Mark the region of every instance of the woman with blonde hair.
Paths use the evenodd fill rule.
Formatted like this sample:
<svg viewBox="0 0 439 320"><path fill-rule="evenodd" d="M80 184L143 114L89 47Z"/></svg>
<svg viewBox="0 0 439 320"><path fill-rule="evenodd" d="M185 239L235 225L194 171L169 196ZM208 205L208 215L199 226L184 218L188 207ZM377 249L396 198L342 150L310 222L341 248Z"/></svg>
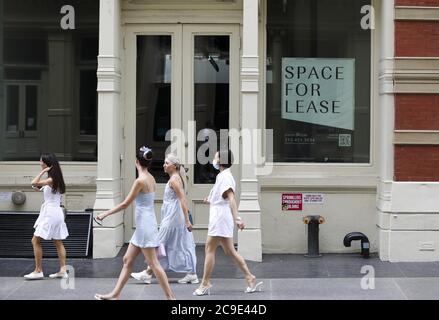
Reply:
<svg viewBox="0 0 439 320"><path fill-rule="evenodd" d="M178 158L173 154L168 154L165 159L163 167L165 172L171 177L166 185L161 212L161 220L159 232L159 242L165 246L166 256L161 257L159 260L164 270L180 273L186 273L186 276L178 281L178 283L199 283L196 273L196 259L194 238L192 232L192 225L189 218L189 214L186 201L187 183L187 178L185 168ZM151 283L152 275L151 269L149 268L139 273L132 273L131 276L136 279L147 283Z"/></svg>

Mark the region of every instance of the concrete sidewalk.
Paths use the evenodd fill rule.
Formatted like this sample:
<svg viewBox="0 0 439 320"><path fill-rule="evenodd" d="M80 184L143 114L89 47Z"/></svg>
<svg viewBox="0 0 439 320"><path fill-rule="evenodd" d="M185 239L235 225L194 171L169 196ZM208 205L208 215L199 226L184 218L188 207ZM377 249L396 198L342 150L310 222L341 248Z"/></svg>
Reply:
<svg viewBox="0 0 439 320"><path fill-rule="evenodd" d="M358 254L325 254L319 258L307 258L302 255L264 255L262 263L248 262L249 268L264 284L263 291L251 294L244 293L246 283L241 272L219 248L218 252L212 280L211 296L196 297L191 294L199 285L185 284L178 284L176 280L183 275L168 273L171 286L177 298L181 300L203 300L207 299L226 300L313 300L317 299L344 300L356 299L361 300L374 300L439 299L439 262L413 263L392 263L380 261L376 255L372 255L370 259L364 259ZM56 259L43 259L43 268L46 276L45 280L25 281L21 276L32 271L34 267L33 259L0 259L0 300L86 300L93 299L95 293L108 293L114 286L121 269L125 247L115 259L68 259L67 263L74 268L74 276L69 283L59 279L49 279L47 275L57 271L58 263ZM130 279L124 289L121 298L125 300L164 300L164 294L155 279L150 286ZM197 247L197 265L199 278L202 274L204 257L203 247ZM134 271L140 271L144 266L142 257L137 258Z"/></svg>

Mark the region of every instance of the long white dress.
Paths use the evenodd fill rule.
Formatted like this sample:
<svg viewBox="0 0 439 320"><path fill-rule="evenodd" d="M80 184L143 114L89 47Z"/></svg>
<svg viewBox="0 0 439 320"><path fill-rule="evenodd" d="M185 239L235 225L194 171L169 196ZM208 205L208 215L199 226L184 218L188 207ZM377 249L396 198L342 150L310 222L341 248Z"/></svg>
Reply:
<svg viewBox="0 0 439 320"><path fill-rule="evenodd" d="M61 195L59 192L53 193L51 186L45 186L41 189L44 195L44 202L41 207L39 215L34 225L35 230L34 235L40 237L45 240L63 240L67 238L69 234L64 219L64 214L62 208L60 207L61 201Z"/></svg>
<svg viewBox="0 0 439 320"><path fill-rule="evenodd" d="M159 260L162 266L165 271L173 271L179 273L196 273L196 257L194 237L192 232L188 231L185 222L182 208L179 200L174 190L170 187L170 183L168 182L165 189L162 208L161 209L161 221L159 233L160 242L164 244L166 252L166 256L160 258Z"/></svg>
<svg viewBox="0 0 439 320"><path fill-rule="evenodd" d="M215 184L212 189L209 195L208 200L210 203L209 224L208 229L208 236L215 236L233 238L234 222L229 202L228 200L222 197L223 193L229 189L232 189L235 193L235 181L232 175L230 168L224 170L217 175Z"/></svg>

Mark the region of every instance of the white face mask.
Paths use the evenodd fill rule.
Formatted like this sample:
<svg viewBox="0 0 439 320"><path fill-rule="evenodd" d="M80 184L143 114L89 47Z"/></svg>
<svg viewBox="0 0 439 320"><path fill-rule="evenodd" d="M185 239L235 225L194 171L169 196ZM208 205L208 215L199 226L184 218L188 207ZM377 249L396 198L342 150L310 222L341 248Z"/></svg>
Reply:
<svg viewBox="0 0 439 320"><path fill-rule="evenodd" d="M216 159L214 159L212 164L213 166L216 170L220 170L220 166L218 162L217 163Z"/></svg>

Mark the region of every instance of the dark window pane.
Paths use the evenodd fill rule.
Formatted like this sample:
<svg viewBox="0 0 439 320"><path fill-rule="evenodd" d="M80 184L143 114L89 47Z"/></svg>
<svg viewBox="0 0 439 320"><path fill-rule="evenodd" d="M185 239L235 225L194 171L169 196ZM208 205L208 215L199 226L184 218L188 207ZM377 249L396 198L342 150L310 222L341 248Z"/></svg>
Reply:
<svg viewBox="0 0 439 320"><path fill-rule="evenodd" d="M74 0L70 3L63 0L2 0L1 4L0 17L0 83L6 83L2 88L4 94L0 96L0 119L2 123L0 130L4 132L15 132L19 134L0 134L0 150L8 150L0 153L0 161L9 160L38 160L41 150L49 151L57 154L59 161L97 161L97 82L96 78L99 30L99 0ZM75 10L75 29L63 30L60 25L63 15L59 10L65 5L72 5ZM7 89L11 85L17 88Z"/></svg>
<svg viewBox="0 0 439 320"><path fill-rule="evenodd" d="M98 38L83 38L81 41L81 45L80 60L83 61L97 61L98 51L98 47L99 43Z"/></svg>
<svg viewBox="0 0 439 320"><path fill-rule="evenodd" d="M7 86L6 94L7 116L7 131L10 132L16 132L20 129L18 128L19 120L19 86L14 86L10 85L12 86Z"/></svg>
<svg viewBox="0 0 439 320"><path fill-rule="evenodd" d="M267 42L266 127L273 130L273 156L275 162L301 162L368 163L370 158L370 117L371 35L370 30L361 29L361 7L370 4L368 0L295 0L283 1L267 1ZM339 79L335 76L329 79L328 71L335 66L346 72ZM299 70L303 71L302 79L298 78ZM353 68L347 67L353 61ZM340 86L342 77L344 86ZM290 73L285 72L288 66Z"/></svg>
<svg viewBox="0 0 439 320"><path fill-rule="evenodd" d="M41 65L47 63L47 40L42 38L5 38L4 43L4 59L6 64L14 64L18 63L27 64L34 64Z"/></svg>
<svg viewBox="0 0 439 320"><path fill-rule="evenodd" d="M172 71L171 48L171 36L137 36L137 84L136 107L136 146L140 147L145 145L153 149L155 159L152 164L151 168L151 172L159 183L164 183L168 180L168 176L163 172L163 160L165 157L165 152L170 143L169 141L165 141L166 132L171 128L171 87Z"/></svg>
<svg viewBox="0 0 439 320"><path fill-rule="evenodd" d="M5 79L14 80L40 80L41 78L41 70L37 69L33 69L13 68L5 68Z"/></svg>
<svg viewBox="0 0 439 320"><path fill-rule="evenodd" d="M196 150L199 150L201 145L208 143L216 146L212 149L219 148L220 129L229 129L229 53L230 41L229 36L216 36L208 35L206 36L195 36L194 61L194 119L196 122L196 132L203 132L203 129L213 129L216 133L217 141L209 141L209 137L206 130L206 136L204 141L196 141L197 146ZM198 160L194 167L194 181L198 184L210 184L215 183L216 176L218 172L212 166L199 163L198 157L194 157ZM213 159L214 154L206 154L206 158ZM210 152L206 149L206 153Z"/></svg>
<svg viewBox="0 0 439 320"><path fill-rule="evenodd" d="M38 96L37 89L39 89L35 86L26 86L26 108L25 127L27 131L33 130L33 131L37 130L37 115Z"/></svg>
<svg viewBox="0 0 439 320"><path fill-rule="evenodd" d="M97 77L95 70L80 71L80 135L97 135Z"/></svg>

